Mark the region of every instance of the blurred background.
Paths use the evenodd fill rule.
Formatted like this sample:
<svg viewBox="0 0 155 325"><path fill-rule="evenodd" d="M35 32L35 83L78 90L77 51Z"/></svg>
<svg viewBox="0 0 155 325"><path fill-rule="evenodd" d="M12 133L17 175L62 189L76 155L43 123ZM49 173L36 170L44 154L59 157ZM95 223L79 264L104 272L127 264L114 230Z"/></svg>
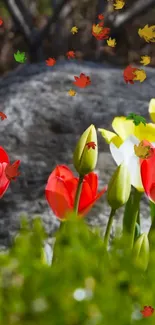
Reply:
<svg viewBox="0 0 155 325"><path fill-rule="evenodd" d="M97 62L107 62L119 66L124 66L128 64L139 64L141 55L149 55L151 58L150 66L155 67L155 43L146 43L138 34L138 29L143 28L146 24L151 25L155 25L155 0L126 0L124 8L120 10L113 10L113 0L0 0L0 18L4 21L0 28L0 76L20 65L14 60L14 53L18 51L26 52L27 62L34 63L48 59L50 57L57 59L66 57L66 52L70 50L75 51L77 60L87 60ZM93 23L98 23L97 15L101 13L104 15L104 26L111 28L111 37L116 39L117 44L115 48L109 47L105 41L98 41L91 33ZM77 34L73 35L70 30L73 26L77 26L79 30Z"/></svg>

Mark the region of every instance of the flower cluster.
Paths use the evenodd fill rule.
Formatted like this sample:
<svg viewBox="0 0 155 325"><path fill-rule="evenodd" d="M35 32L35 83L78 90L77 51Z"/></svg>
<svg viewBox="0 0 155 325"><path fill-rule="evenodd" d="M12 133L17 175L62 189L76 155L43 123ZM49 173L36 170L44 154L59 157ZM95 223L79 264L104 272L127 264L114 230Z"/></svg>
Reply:
<svg viewBox="0 0 155 325"><path fill-rule="evenodd" d="M117 167L108 184L98 193L98 177L94 172L97 163L98 153L97 134L94 124L87 128L79 140L73 153L73 163L79 177L74 176L73 172L66 165L58 165L51 173L46 184L45 195L50 207L56 216L56 217L65 222L69 215L68 212L73 211L78 217L82 217L87 214L98 199L107 191L107 201L111 210L104 238L105 247L108 246L111 227L116 210L125 205L123 221L123 230L122 235L127 232L129 236L129 247L132 251L137 262L145 270L148 264L149 248L149 239L154 229L153 223L148 234L141 233L140 224L140 202L144 191L149 199L152 203L151 212L155 213L155 171L154 167L155 163L155 123L145 123L140 122L136 124L124 116L114 118L112 125L114 132L104 129L97 129L109 145L110 151L118 167ZM154 122L155 108L155 99L151 99L149 107L149 114Z"/></svg>

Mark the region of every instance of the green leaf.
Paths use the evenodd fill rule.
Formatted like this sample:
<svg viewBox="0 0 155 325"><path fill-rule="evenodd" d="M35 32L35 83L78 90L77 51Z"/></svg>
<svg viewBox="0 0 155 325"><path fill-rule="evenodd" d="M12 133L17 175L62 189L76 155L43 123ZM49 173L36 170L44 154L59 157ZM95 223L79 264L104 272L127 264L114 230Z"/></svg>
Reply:
<svg viewBox="0 0 155 325"><path fill-rule="evenodd" d="M25 52L20 52L18 49L17 53L14 54L14 59L15 57L16 62L23 63L26 61Z"/></svg>

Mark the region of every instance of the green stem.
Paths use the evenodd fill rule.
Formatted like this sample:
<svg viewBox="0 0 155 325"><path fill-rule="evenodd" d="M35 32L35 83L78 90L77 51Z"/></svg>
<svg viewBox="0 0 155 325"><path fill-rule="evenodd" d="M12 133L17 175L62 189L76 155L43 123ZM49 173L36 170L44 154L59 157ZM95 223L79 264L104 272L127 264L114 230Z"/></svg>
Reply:
<svg viewBox="0 0 155 325"><path fill-rule="evenodd" d="M152 239L151 241L152 233L155 232L155 205L151 200L150 202L150 212L152 221L150 229L148 234L148 238L151 245L152 243Z"/></svg>
<svg viewBox="0 0 155 325"><path fill-rule="evenodd" d="M111 228L114 216L116 210L115 209L111 209L111 210L108 222L106 229L105 235L104 238L104 243L106 249L108 244L110 233Z"/></svg>
<svg viewBox="0 0 155 325"><path fill-rule="evenodd" d="M74 207L74 211L76 215L78 214L78 210L80 198L82 187L84 176L79 176L79 179L76 193L75 198Z"/></svg>
<svg viewBox="0 0 155 325"><path fill-rule="evenodd" d="M141 198L143 193L138 191L135 188L133 198L132 207L131 214L132 212L131 221L132 221L131 224L130 232L131 236L131 240L130 245L131 249L133 248L135 233L135 228L136 224L139 211L139 207Z"/></svg>

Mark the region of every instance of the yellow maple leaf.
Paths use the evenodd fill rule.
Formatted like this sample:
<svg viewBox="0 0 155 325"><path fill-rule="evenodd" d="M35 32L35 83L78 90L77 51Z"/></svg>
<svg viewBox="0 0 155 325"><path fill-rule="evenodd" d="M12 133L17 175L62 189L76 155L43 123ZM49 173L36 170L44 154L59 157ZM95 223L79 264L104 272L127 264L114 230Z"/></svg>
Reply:
<svg viewBox="0 0 155 325"><path fill-rule="evenodd" d="M123 0L115 0L116 3L114 5L113 3L114 9L118 10L123 8L125 4L125 1Z"/></svg>
<svg viewBox="0 0 155 325"><path fill-rule="evenodd" d="M116 39L111 39L110 37L107 41L108 46L113 47L117 46L116 45Z"/></svg>
<svg viewBox="0 0 155 325"><path fill-rule="evenodd" d="M144 55L146 56L141 56L141 60L140 63L142 63L144 65L148 65L149 64L151 60L150 56Z"/></svg>
<svg viewBox="0 0 155 325"><path fill-rule="evenodd" d="M93 25L92 30L93 28L93 32L96 34L99 34L103 29L103 28L101 25L100 27L98 23L97 25Z"/></svg>
<svg viewBox="0 0 155 325"><path fill-rule="evenodd" d="M149 24L145 25L143 29L139 28L138 31L139 36L142 38L144 38L145 41L149 43L150 42L155 42L155 25L149 27L148 25Z"/></svg>
<svg viewBox="0 0 155 325"><path fill-rule="evenodd" d="M134 72L135 78L132 80L137 80L141 82L143 82L146 78L146 74L144 70L142 69L138 69Z"/></svg>
<svg viewBox="0 0 155 325"><path fill-rule="evenodd" d="M78 32L78 28L75 26L74 25L71 29L71 33L74 34Z"/></svg>
<svg viewBox="0 0 155 325"><path fill-rule="evenodd" d="M134 145L134 151L136 156L140 158L149 158L151 154L151 148L152 147L143 145L143 141L141 141L138 146L136 145Z"/></svg>
<svg viewBox="0 0 155 325"><path fill-rule="evenodd" d="M75 96L76 95L76 91L72 89L71 88L68 92L69 95L71 96Z"/></svg>

